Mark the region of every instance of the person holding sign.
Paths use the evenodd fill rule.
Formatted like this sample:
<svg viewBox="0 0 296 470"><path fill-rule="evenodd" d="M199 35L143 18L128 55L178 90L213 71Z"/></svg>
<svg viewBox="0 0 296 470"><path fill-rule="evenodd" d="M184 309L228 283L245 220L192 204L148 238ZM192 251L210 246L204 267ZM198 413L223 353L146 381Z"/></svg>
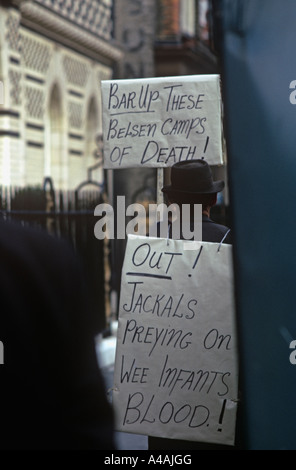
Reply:
<svg viewBox="0 0 296 470"><path fill-rule="evenodd" d="M217 193L223 190L224 186L224 181L214 181L209 163L202 159L179 162L173 165L171 169L171 184L163 187L161 192L166 193L169 203L177 204L180 209L180 217L182 222L182 208L185 204L190 205L190 220L191 230L194 223L194 204L202 204L202 241L208 242L232 244L232 238L230 229L226 226L214 222L210 217L211 213L211 208L217 203ZM152 436L148 436L148 446L149 450L185 450L189 449L196 450L232 450L237 448L235 447L226 445L175 439L161 438ZM168 233L169 238L172 238L172 225L170 223ZM160 223L158 223L158 236L160 236Z"/></svg>
<svg viewBox="0 0 296 470"><path fill-rule="evenodd" d="M171 169L171 184L163 187L162 192L166 194L170 203L177 204L180 210L180 217L182 222L182 208L185 204L190 205L190 218L191 230L193 233L194 215L194 205L202 204L202 241L232 244L232 237L230 229L223 225L215 223L210 217L211 213L211 208L217 203L217 193L222 191L225 185L224 180L214 181L210 167L206 160L198 159L196 160L184 161L174 164ZM170 225L169 231L170 238L172 234L172 228Z"/></svg>

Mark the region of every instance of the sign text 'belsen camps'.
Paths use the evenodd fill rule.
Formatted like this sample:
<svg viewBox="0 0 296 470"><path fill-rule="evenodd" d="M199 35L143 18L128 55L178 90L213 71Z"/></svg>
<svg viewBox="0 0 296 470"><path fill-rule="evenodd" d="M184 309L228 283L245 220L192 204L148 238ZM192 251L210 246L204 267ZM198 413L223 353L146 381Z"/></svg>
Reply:
<svg viewBox="0 0 296 470"><path fill-rule="evenodd" d="M103 123L104 147L104 168L120 168L141 166L160 167L170 166L179 161L204 158L211 164L222 164L221 105L219 75L201 75L197 76L173 77L129 80L102 81Z"/></svg>
<svg viewBox="0 0 296 470"><path fill-rule="evenodd" d="M232 246L201 242L185 242L197 244L195 250L184 249L183 241L129 235L123 268L119 314L118 340L115 365L113 401L116 410L117 430L157 436L233 445L234 440L237 400L237 371L231 262Z"/></svg>

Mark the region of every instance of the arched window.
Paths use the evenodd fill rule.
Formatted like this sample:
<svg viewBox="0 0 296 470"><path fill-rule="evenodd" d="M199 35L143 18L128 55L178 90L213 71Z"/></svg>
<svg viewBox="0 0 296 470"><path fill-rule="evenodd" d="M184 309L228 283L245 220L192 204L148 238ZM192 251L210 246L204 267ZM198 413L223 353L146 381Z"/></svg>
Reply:
<svg viewBox="0 0 296 470"><path fill-rule="evenodd" d="M93 169L92 174L92 179L93 179L100 183L102 182L103 174L102 167L94 168L98 163L98 138L100 134L99 121L99 114L97 105L96 101L94 97L92 97L89 102L87 111L86 130L86 156L85 160L86 170L87 174L89 169Z"/></svg>
<svg viewBox="0 0 296 470"><path fill-rule="evenodd" d="M49 135L48 133L49 141L48 145L50 149L50 175L52 178L55 188L61 188L63 184L63 173L64 169L63 160L62 150L63 128L63 114L61 98L61 94L58 85L55 84L51 91L49 102Z"/></svg>
<svg viewBox="0 0 296 470"><path fill-rule="evenodd" d="M86 163L88 167L94 164L95 155L96 151L96 136L99 132L98 125L99 127L98 112L96 102L94 98L92 98L89 103L87 112L86 133L86 158L87 162Z"/></svg>

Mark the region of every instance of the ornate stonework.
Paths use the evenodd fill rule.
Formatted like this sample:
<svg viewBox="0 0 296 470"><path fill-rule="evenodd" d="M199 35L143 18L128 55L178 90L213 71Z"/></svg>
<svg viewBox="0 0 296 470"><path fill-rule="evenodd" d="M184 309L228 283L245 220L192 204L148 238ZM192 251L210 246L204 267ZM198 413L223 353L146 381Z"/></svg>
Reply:
<svg viewBox="0 0 296 470"><path fill-rule="evenodd" d="M43 34L49 35L53 40L58 41L68 46L73 47L87 56L96 57L100 56L110 63L120 59L121 53L117 47L112 45L109 34L107 38L99 36L99 30L97 27L96 35L86 29L86 23L77 19L74 23L69 16L66 21L65 10L63 10L63 17L59 13L58 4L63 3L56 0L52 0L53 7L49 10L40 6L40 2L35 2L25 1L20 3L20 10L22 14L22 22L29 27L33 28ZM89 0L89 3L95 4L99 2L94 0ZM78 1L79 5L84 2Z"/></svg>
<svg viewBox="0 0 296 470"><path fill-rule="evenodd" d="M121 58L122 53L112 40L112 1L81 0L49 0L29 1L13 0L14 7L0 8L0 81L3 85L3 101L0 105L0 179L3 184L20 186L31 185L42 185L44 177L52 177L56 188L73 189L87 178L88 168L96 164L98 155L96 141L102 132L101 117L101 80L111 78L114 64ZM103 178L101 169L96 172L96 179Z"/></svg>
<svg viewBox="0 0 296 470"><path fill-rule="evenodd" d="M96 1L90 0L58 0L54 1L50 0L37 0L36 2L50 9L56 13L61 17L65 18L78 25L83 27L87 31L92 33L108 41L112 40L112 33L113 25L111 11L112 2L107 0Z"/></svg>

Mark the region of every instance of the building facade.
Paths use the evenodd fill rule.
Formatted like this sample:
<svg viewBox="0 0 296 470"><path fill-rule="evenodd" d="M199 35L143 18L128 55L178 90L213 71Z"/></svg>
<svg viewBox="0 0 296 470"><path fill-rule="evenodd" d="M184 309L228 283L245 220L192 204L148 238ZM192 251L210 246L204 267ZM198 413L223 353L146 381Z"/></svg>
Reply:
<svg viewBox="0 0 296 470"><path fill-rule="evenodd" d="M218 73L217 60L210 48L208 26L208 0L114 0L114 36L123 48L123 56L117 64L115 78L120 79L139 79L143 78ZM160 191L156 190L162 183L170 180L170 169L165 169L160 179L156 169L139 168L113 170L114 198L119 195L125 195L127 204L139 202L146 207L149 203L157 202ZM120 286L121 270L125 249L125 240L117 240L113 250L116 254L116 259L113 264L113 288L119 292ZM223 168L216 168L215 172L224 175Z"/></svg>
<svg viewBox="0 0 296 470"><path fill-rule="evenodd" d="M3 87L2 100L0 100L0 181L3 186L40 186L45 178L51 178L56 189L75 189L81 182L86 180L90 169L94 170L92 178L99 182L103 177L102 166L98 163L102 124L101 119L101 98L100 81L112 77L114 67L122 55L121 49L113 43L113 0L44 0L28 1L17 0L1 2L0 10L0 81Z"/></svg>
<svg viewBox="0 0 296 470"><path fill-rule="evenodd" d="M208 0L157 0L157 17L154 54L155 58L155 72L156 76L169 76L217 73L218 68L217 59L210 46L209 23L209 11L210 5Z"/></svg>

